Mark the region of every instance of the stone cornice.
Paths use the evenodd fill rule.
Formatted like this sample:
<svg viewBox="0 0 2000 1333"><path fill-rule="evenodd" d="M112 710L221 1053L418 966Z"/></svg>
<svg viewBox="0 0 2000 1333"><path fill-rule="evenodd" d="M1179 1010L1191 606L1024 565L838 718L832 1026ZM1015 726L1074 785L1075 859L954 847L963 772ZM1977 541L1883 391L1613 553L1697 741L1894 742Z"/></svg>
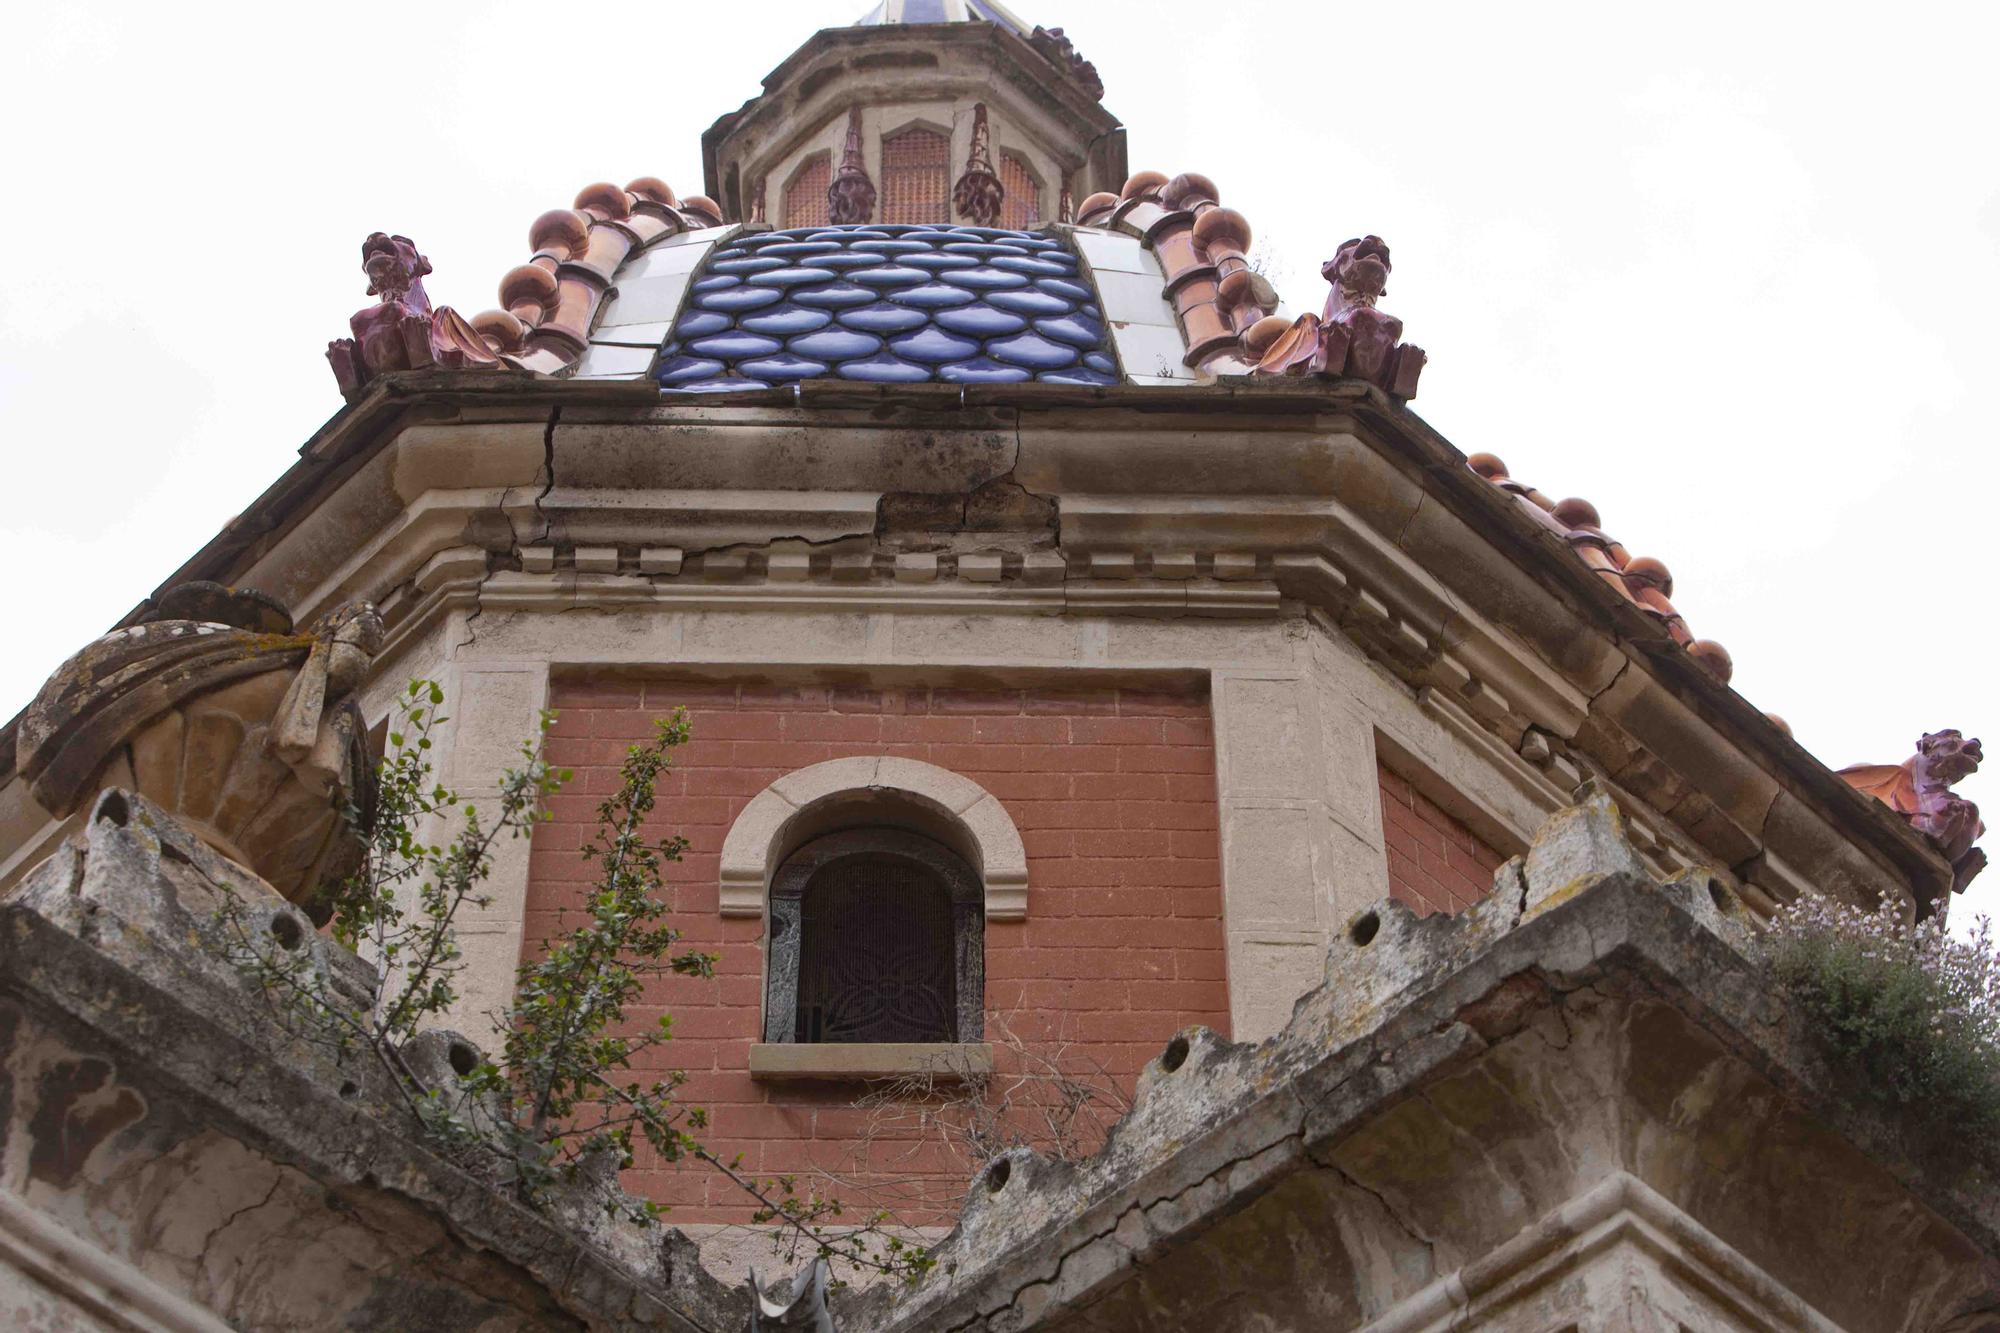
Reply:
<svg viewBox="0 0 2000 1333"><path fill-rule="evenodd" d="M818 384L696 405L660 399L648 384L544 383L460 374L394 376L373 387L308 440L298 463L168 581L248 582L280 595L300 614L354 595L383 601L399 638L455 603L524 609L590 606L1269 616L1287 602L1341 627L1413 688L1435 689L1512 750L1535 732L1593 758L1689 834L1708 859L1747 875L1777 862L1807 880L1854 897L1898 878L1934 894L1947 874L1940 858L1890 812L1852 790L1733 692L1709 678L1662 631L1463 465L1462 456L1417 417L1365 386L1227 382L1196 388L1093 390L922 385L898 391ZM882 496L952 494L1004 482L1056 506L1055 532L877 533ZM1821 841L1850 848L1830 863L1813 848Z"/></svg>

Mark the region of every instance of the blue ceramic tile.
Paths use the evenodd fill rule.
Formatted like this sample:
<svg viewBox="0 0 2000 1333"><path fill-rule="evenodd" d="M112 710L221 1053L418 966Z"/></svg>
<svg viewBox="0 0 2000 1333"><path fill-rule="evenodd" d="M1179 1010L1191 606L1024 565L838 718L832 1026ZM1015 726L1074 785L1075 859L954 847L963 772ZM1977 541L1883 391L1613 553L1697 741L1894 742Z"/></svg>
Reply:
<svg viewBox="0 0 2000 1333"><path fill-rule="evenodd" d="M726 330L732 326L732 318L725 314L710 312L695 312L684 316L674 330L675 335L681 339L704 336Z"/></svg>
<svg viewBox="0 0 2000 1333"><path fill-rule="evenodd" d="M813 241L799 240L783 242L763 247L759 254L784 257L788 259L801 259L823 253L837 252L844 248L838 241Z"/></svg>
<svg viewBox="0 0 2000 1333"><path fill-rule="evenodd" d="M991 262L992 268L1035 277L1065 277L1073 271L1069 267L1042 259L1013 255L1003 255L992 258Z"/></svg>
<svg viewBox="0 0 2000 1333"><path fill-rule="evenodd" d="M1037 280L1034 285L1039 291L1075 301L1089 301L1093 294L1090 288L1077 281L1067 279L1046 277Z"/></svg>
<svg viewBox="0 0 2000 1333"><path fill-rule="evenodd" d="M783 293L774 289L739 287L733 289L703 293L693 298L695 304L704 310L735 312L754 310L783 299Z"/></svg>
<svg viewBox="0 0 2000 1333"><path fill-rule="evenodd" d="M767 389L768 385L760 381L738 378L715 378L711 379L678 383L670 386L663 385L663 389L674 392L705 393Z"/></svg>
<svg viewBox="0 0 2000 1333"><path fill-rule="evenodd" d="M757 358L741 362L735 367L739 373L767 382L778 382L817 377L826 374L829 368L825 363L787 354Z"/></svg>
<svg viewBox="0 0 2000 1333"><path fill-rule="evenodd" d="M781 351L785 345L779 339L740 331L735 331L690 341L688 346L691 351L702 356L732 361L744 358L767 355Z"/></svg>
<svg viewBox="0 0 2000 1333"><path fill-rule="evenodd" d="M1079 363L1081 353L1077 348L1045 338L1036 333L1028 332L988 343L988 351L992 357L1002 362L1042 370L1065 368Z"/></svg>
<svg viewBox="0 0 2000 1333"><path fill-rule="evenodd" d="M927 312L910 307L879 303L873 305L840 311L837 317L840 324L867 332L884 335L905 332L924 327L932 322L932 316Z"/></svg>
<svg viewBox="0 0 2000 1333"><path fill-rule="evenodd" d="M976 256L941 252L928 252L897 256L897 264L921 268L933 272L955 269L966 269L979 266L980 261Z"/></svg>
<svg viewBox="0 0 2000 1333"><path fill-rule="evenodd" d="M1035 378L1039 382L1046 383L1076 385L1115 385L1119 382L1115 375L1084 368L1040 372Z"/></svg>
<svg viewBox="0 0 2000 1333"><path fill-rule="evenodd" d="M974 291L934 282L923 286L907 288L889 293L889 300L897 303L933 310L970 303L978 298Z"/></svg>
<svg viewBox="0 0 2000 1333"><path fill-rule="evenodd" d="M987 294L985 300L990 304L1008 312L1034 316L1050 316L1070 313L1074 308L1073 302L1039 291L1001 291Z"/></svg>
<svg viewBox="0 0 2000 1333"><path fill-rule="evenodd" d="M838 276L832 269L811 267L786 267L755 274L748 277L747 284L759 286L788 287L832 281Z"/></svg>
<svg viewBox="0 0 2000 1333"><path fill-rule="evenodd" d="M780 258L751 255L739 257L712 260L707 267L709 273L746 275L785 267L786 261Z"/></svg>
<svg viewBox="0 0 2000 1333"><path fill-rule="evenodd" d="M1117 383L1117 371L1092 285L1080 274L1077 255L1059 238L997 229L935 224L879 225L853 228L823 227L742 236L713 252L695 279L690 304L667 336L655 374L665 392L743 392L830 375L861 382L1052 383L1095 386Z"/></svg>
<svg viewBox="0 0 2000 1333"><path fill-rule="evenodd" d="M1079 348L1090 349L1102 345L1106 330L1100 322L1083 318L1077 314L1036 319L1035 331L1049 338Z"/></svg>
<svg viewBox="0 0 2000 1333"><path fill-rule="evenodd" d="M1011 334L1025 329L1029 322L1021 316L995 309L988 305L970 305L956 309L945 309L937 311L932 320L937 326L950 332L980 338Z"/></svg>
<svg viewBox="0 0 2000 1333"><path fill-rule="evenodd" d="M1028 279L1017 273L1011 273L992 267L982 266L973 268L945 272L937 275L942 282L979 291L1011 290L1027 287Z"/></svg>
<svg viewBox="0 0 2000 1333"><path fill-rule="evenodd" d="M969 254L985 257L1007 256L1024 257L1027 252L1017 246L974 241L953 241L945 244L942 248L945 252Z"/></svg>
<svg viewBox="0 0 2000 1333"><path fill-rule="evenodd" d="M873 303L878 299L879 293L852 284L841 284L811 288L795 293L789 298L798 304L822 308L837 309Z"/></svg>
<svg viewBox="0 0 2000 1333"><path fill-rule="evenodd" d="M846 275L847 281L877 288L902 288L913 287L929 282L933 276L922 269L896 265L850 270Z"/></svg>
<svg viewBox="0 0 2000 1333"><path fill-rule="evenodd" d="M947 382L960 383L1012 383L1025 382L1031 379L1031 371L1017 367L1001 365L986 358L979 358L972 361L945 365L938 369L937 377Z"/></svg>
<svg viewBox="0 0 2000 1333"><path fill-rule="evenodd" d="M843 328L831 328L790 339L787 345L788 350L798 355L830 363L847 361L868 355L882 348L882 338L873 335Z"/></svg>
<svg viewBox="0 0 2000 1333"><path fill-rule="evenodd" d="M783 337L809 332L825 327L832 322L833 316L825 311L792 306L745 316L738 321L738 327L752 333ZM691 320L684 320L678 332L686 334Z"/></svg>
<svg viewBox="0 0 2000 1333"><path fill-rule="evenodd" d="M723 362L713 359L688 356L682 356L662 361L657 368L655 376L662 384L677 384L714 375L724 369Z"/></svg>
<svg viewBox="0 0 2000 1333"><path fill-rule="evenodd" d="M980 350L980 344L974 340L953 335L941 329L930 327L890 339L889 345L892 351L910 360L930 364L965 360L976 356Z"/></svg>
<svg viewBox="0 0 2000 1333"><path fill-rule="evenodd" d="M841 378L882 383L912 383L928 381L933 378L932 368L913 364L885 354L867 360L851 361L840 366L836 372Z"/></svg>

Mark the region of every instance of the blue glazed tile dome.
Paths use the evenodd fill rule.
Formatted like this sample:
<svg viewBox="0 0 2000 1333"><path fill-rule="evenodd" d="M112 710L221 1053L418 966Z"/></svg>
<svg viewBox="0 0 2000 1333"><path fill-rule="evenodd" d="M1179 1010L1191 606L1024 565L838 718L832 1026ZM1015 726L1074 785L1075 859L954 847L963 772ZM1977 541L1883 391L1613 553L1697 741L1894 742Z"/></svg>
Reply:
<svg viewBox="0 0 2000 1333"><path fill-rule="evenodd" d="M940 224L828 227L745 234L716 246L691 287L690 300L663 346L655 374L664 391L679 393L716 392L826 379L881 383L1053 383L1090 386L1118 384L1106 327L1075 253L1060 239L1038 233Z"/></svg>

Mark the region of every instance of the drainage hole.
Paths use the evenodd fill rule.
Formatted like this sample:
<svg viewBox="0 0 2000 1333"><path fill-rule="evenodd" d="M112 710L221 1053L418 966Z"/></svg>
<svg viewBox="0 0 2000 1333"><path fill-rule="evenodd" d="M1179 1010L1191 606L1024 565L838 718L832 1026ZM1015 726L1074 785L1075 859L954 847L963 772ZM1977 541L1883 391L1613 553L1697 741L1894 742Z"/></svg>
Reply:
<svg viewBox="0 0 2000 1333"><path fill-rule="evenodd" d="M269 932L286 951L296 951L304 942L305 931L295 918L282 913L272 916L269 926Z"/></svg>

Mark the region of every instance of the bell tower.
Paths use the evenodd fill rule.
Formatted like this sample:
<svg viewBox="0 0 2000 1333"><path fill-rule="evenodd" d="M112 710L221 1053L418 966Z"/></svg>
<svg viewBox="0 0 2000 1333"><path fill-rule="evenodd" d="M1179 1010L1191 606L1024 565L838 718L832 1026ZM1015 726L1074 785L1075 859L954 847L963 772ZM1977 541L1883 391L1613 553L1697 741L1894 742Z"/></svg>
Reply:
<svg viewBox="0 0 2000 1333"><path fill-rule="evenodd" d="M1101 103L1102 81L1059 29L1031 28L989 0L884 0L852 27L821 30L764 80L762 93L714 123L703 136L706 188L731 221L764 222L781 229L863 223L963 223L1020 228L1069 219L1070 201L1121 188L1127 174L1124 129Z"/></svg>

